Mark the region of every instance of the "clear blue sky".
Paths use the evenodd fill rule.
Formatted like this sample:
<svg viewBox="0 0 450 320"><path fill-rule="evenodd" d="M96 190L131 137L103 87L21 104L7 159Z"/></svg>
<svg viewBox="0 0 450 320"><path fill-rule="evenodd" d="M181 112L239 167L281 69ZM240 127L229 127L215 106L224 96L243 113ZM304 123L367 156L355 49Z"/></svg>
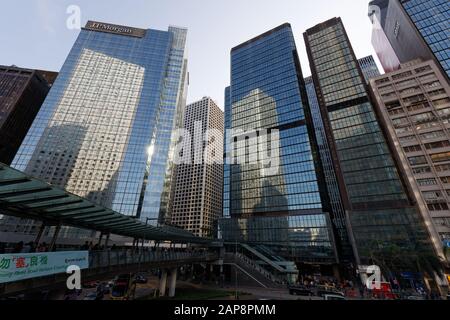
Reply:
<svg viewBox="0 0 450 320"><path fill-rule="evenodd" d="M180 26L189 28L189 55L190 85L188 102L192 102L206 96L210 96L223 106L223 90L229 83L229 54L231 48L249 39L285 22L291 23L294 31L305 77L310 74L302 33L308 28L335 16L342 17L358 57L373 54L371 43L371 24L367 16L369 0L89 0L1 0L0 5L2 16L0 20L0 64L59 71L78 34L76 30L66 29L67 7L73 4L80 6L82 13L82 25L89 19L144 28L165 29L170 25Z"/></svg>

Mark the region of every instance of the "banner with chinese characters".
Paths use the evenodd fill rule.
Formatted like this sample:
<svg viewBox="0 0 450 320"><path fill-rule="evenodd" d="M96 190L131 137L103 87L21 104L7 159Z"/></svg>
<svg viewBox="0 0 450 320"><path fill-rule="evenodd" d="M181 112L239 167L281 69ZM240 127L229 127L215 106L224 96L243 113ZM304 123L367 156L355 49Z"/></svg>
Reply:
<svg viewBox="0 0 450 320"><path fill-rule="evenodd" d="M0 255L0 283L14 282L27 279L45 276L62 273L66 273L68 266L78 266L81 270L89 268L89 251L80 251L78 252L62 252L40 253L18 254L6 254Z"/></svg>

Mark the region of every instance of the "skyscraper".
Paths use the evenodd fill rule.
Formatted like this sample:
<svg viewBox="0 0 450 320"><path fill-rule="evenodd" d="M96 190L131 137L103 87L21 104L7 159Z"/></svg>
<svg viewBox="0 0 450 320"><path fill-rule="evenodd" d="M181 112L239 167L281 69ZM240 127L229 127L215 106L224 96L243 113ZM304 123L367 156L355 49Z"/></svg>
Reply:
<svg viewBox="0 0 450 320"><path fill-rule="evenodd" d="M371 80L371 87L380 117L388 132L388 136L399 158L399 162L405 172L416 200L430 230L437 251L443 253L442 246L450 243L450 87L441 71L432 60L425 62L419 60L403 65L399 70Z"/></svg>
<svg viewBox="0 0 450 320"><path fill-rule="evenodd" d="M0 66L0 162L10 165L41 107L57 74L54 72L34 70L19 68L14 66L8 67L4 66Z"/></svg>
<svg viewBox="0 0 450 320"><path fill-rule="evenodd" d="M374 28L373 44L386 72L390 72L399 68L401 63L406 63L415 59L420 59L424 61L432 59L440 66L449 80L450 74L450 44L448 40L449 36L450 4L447 0L372 0L369 5L369 15L372 21Z"/></svg>
<svg viewBox="0 0 450 320"><path fill-rule="evenodd" d="M358 263L373 263L377 257L392 254L391 249L398 248L404 252L429 254L433 255L427 230L423 220L410 198L399 173L372 105L362 71L356 58L342 22L340 18L334 18L307 30L304 35L325 129L345 209L349 218L349 227L353 235L356 255Z"/></svg>
<svg viewBox="0 0 450 320"><path fill-rule="evenodd" d="M343 205L336 174L332 159L331 150L329 146L318 100L312 76L305 79L306 89L316 137L326 183L333 215L333 223L337 231L338 237L338 251L340 249L342 260L353 261L353 252L351 244L351 239L347 227L347 222L346 213Z"/></svg>
<svg viewBox="0 0 450 320"><path fill-rule="evenodd" d="M225 151L230 168L230 218L221 219L220 228L225 241L241 241L258 247L265 246L277 255L299 262L312 261L323 263L336 263L337 260L333 228L330 218L331 210L322 170L304 83L292 30L290 24L284 24L232 49L231 54L231 85L226 91L226 118L232 121L226 124L234 130L228 140L233 144ZM266 163L268 153L271 161Z"/></svg>
<svg viewBox="0 0 450 320"><path fill-rule="evenodd" d="M172 131L181 124L184 109L187 80L186 38L187 30L171 27L168 31L148 30L89 21L78 37L57 79L13 163L13 167L119 212L156 223L166 211L172 185L171 176L174 142Z"/></svg>
<svg viewBox="0 0 450 320"><path fill-rule="evenodd" d="M358 60L359 63L365 79L368 85L370 79L371 79L380 75L380 72L376 63L372 55L365 57Z"/></svg>
<svg viewBox="0 0 450 320"><path fill-rule="evenodd" d="M224 113L211 98L206 97L201 100L187 106L184 121L184 129L189 133L190 141L183 141L191 146L183 149L181 153L190 153L186 154L183 163L177 163L176 168L174 193L170 213L172 224L179 226L200 237L214 237L214 226L218 219L222 216L223 170L222 164L224 123ZM200 144L198 149L194 148Z"/></svg>

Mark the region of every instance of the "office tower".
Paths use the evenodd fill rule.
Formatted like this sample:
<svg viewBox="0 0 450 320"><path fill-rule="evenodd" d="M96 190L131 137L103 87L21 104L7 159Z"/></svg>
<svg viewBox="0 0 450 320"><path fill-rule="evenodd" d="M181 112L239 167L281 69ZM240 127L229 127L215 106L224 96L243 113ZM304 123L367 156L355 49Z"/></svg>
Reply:
<svg viewBox="0 0 450 320"><path fill-rule="evenodd" d="M226 118L232 121L227 124L233 131L227 141L232 144L227 149L229 156L226 162L230 165L230 218L221 219L219 226L220 234L227 243L237 241L252 245L254 250L262 250L295 262L337 263L337 258L329 202L324 180L304 83L292 30L290 24L284 24L231 49L231 85L226 91Z"/></svg>
<svg viewBox="0 0 450 320"><path fill-rule="evenodd" d="M172 183L170 177L172 166L174 143L172 132L181 124L185 100L187 80L186 38L187 30L169 26L169 31L147 30L90 21L81 31L57 79L13 163L13 167L104 206L126 215L138 217L151 224L156 224L162 212L166 211Z"/></svg>
<svg viewBox="0 0 450 320"><path fill-rule="evenodd" d="M417 61L402 65L399 70L371 80L371 88L381 120L386 127L389 137L399 158L399 162L405 172L423 215L426 219L437 250L442 252L442 245L450 242L450 94L450 87L439 67L430 60L425 62Z"/></svg>
<svg viewBox="0 0 450 320"><path fill-rule="evenodd" d="M372 55L369 56L365 57L358 60L360 66L367 84L369 83L370 79L371 79L380 75L380 72L376 63Z"/></svg>
<svg viewBox="0 0 450 320"><path fill-rule="evenodd" d="M348 215L349 227L354 240L357 263L369 264L382 257L388 261L389 254L394 255L397 248L404 253L433 255L428 233L423 220L410 198L399 173L372 105L360 66L356 58L343 24L340 18L334 18L305 31L304 36L325 129L345 209Z"/></svg>
<svg viewBox="0 0 450 320"><path fill-rule="evenodd" d="M305 80L306 89L312 118L320 156L323 167L327 189L333 214L333 223L337 231L338 250L340 250L342 260L353 261L353 252L347 228L347 222L345 210L343 205L336 174L331 154L331 150L329 146L317 96L314 84L312 77L307 77Z"/></svg>
<svg viewBox="0 0 450 320"><path fill-rule="evenodd" d="M231 172L231 166L227 161L231 156L231 144L226 142L228 141L229 130L231 130L231 115L232 117L231 108L231 96L230 87L225 88L225 100L224 109L225 111L224 116L225 122L224 145L223 149L224 151L224 161L223 165L224 171L223 201L223 212L222 216L225 218L230 218L230 194Z"/></svg>
<svg viewBox="0 0 450 320"><path fill-rule="evenodd" d="M450 73L450 46L449 39L450 3L446 0L375 0L369 3L369 15L373 24L373 45L386 72L396 70L400 67L400 63L406 63L414 59L433 60L441 67L448 80Z"/></svg>
<svg viewBox="0 0 450 320"><path fill-rule="evenodd" d="M211 98L206 97L201 100L187 106L184 121L184 128L191 139L185 142L191 146L184 148L181 153L191 153L182 161L176 165L175 184L171 214L172 224L183 228L200 237L212 238L214 234L214 225L222 215L223 172L222 159L223 151L224 113Z"/></svg>
<svg viewBox="0 0 450 320"><path fill-rule="evenodd" d="M5 66L0 66L0 162L10 165L13 160L34 120L44 100L47 95L54 80L57 75L55 72L25 69L13 66L9 67Z"/></svg>

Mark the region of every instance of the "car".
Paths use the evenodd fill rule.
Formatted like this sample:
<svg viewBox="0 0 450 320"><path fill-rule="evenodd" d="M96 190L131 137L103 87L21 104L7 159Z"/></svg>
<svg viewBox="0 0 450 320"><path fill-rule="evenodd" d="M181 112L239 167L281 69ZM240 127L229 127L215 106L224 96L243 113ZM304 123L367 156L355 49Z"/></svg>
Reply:
<svg viewBox="0 0 450 320"><path fill-rule="evenodd" d="M100 284L99 283L98 281L90 281L92 282L88 282L83 284L83 288L87 289L91 289L98 288L96 287Z"/></svg>
<svg viewBox="0 0 450 320"><path fill-rule="evenodd" d="M310 297L314 295L312 291L306 287L302 286L291 286L293 287L289 287L289 294L292 295L306 296L310 296Z"/></svg>
<svg viewBox="0 0 450 320"><path fill-rule="evenodd" d="M337 294L326 294L323 296L324 300L331 301L343 301L347 300L344 296Z"/></svg>
<svg viewBox="0 0 450 320"><path fill-rule="evenodd" d="M135 279L135 283L140 284L147 284L148 282L148 278L143 275L137 275Z"/></svg>
<svg viewBox="0 0 450 320"><path fill-rule="evenodd" d="M97 291L99 291L103 293L104 294L109 294L110 292L111 286L107 283L102 283L97 287Z"/></svg>
<svg viewBox="0 0 450 320"><path fill-rule="evenodd" d="M325 297L327 295L335 295L343 297L345 297L345 295L344 293L337 290L332 289L318 288L317 292L317 296L321 297Z"/></svg>
<svg viewBox="0 0 450 320"><path fill-rule="evenodd" d="M81 294L82 294L83 290L75 290L77 289L71 290L67 289L64 296L64 300L78 300L78 296L79 298Z"/></svg>
<svg viewBox="0 0 450 320"><path fill-rule="evenodd" d="M86 295L84 299L82 300L89 301L94 301L103 300L104 296L102 292L98 292L98 291L96 292L92 292Z"/></svg>
<svg viewBox="0 0 450 320"><path fill-rule="evenodd" d="M411 295L407 297L407 300L418 301L422 300L426 300L426 298L422 295Z"/></svg>

